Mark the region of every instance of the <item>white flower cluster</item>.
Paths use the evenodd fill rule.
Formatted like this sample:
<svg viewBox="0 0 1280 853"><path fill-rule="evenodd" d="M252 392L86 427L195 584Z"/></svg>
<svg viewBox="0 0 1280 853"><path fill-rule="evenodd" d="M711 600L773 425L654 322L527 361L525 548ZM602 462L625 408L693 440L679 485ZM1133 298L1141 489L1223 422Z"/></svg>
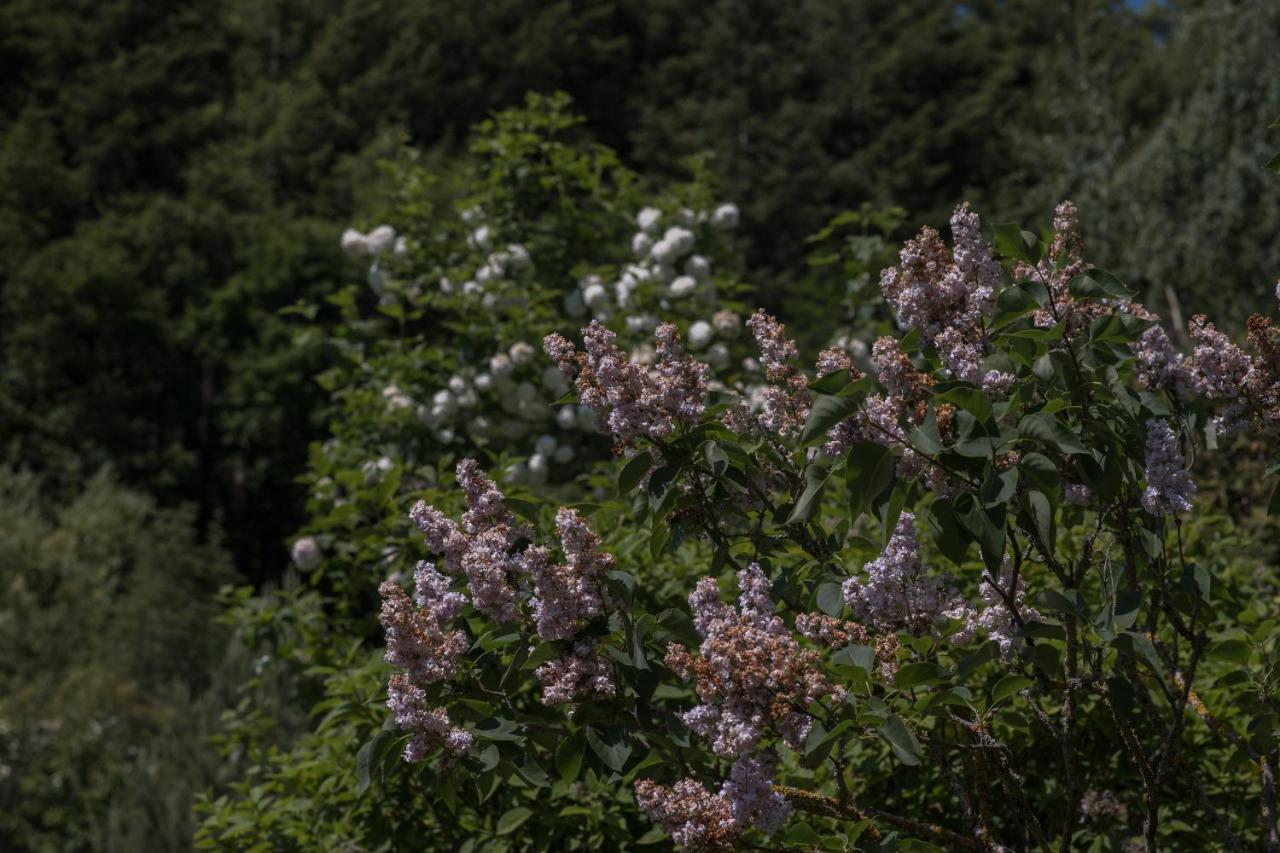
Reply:
<svg viewBox="0 0 1280 853"><path fill-rule="evenodd" d="M342 251L353 257L368 256L376 257L390 255L399 258L407 254L407 240L402 236L398 236L395 228L384 223L365 234L351 227L345 230L341 238Z"/></svg>

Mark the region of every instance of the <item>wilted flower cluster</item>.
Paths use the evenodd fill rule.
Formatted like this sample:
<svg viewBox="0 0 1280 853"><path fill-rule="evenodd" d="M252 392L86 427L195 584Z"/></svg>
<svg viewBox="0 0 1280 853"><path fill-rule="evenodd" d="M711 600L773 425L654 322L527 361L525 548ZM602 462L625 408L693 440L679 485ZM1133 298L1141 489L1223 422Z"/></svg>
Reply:
<svg viewBox="0 0 1280 853"><path fill-rule="evenodd" d="M926 575L921 561L913 514L903 511L887 545L878 558L866 564L867 578L851 577L843 583L843 598L858 616L880 629L905 629L916 633L928 630L937 619L944 616L966 620L972 615L956 590L939 579Z"/></svg>
<svg viewBox="0 0 1280 853"><path fill-rule="evenodd" d="M1178 438L1166 420L1150 419L1147 424L1148 428L1145 459L1147 486L1142 498L1143 508L1154 514L1173 514L1190 511L1192 507L1191 500L1197 490L1187 471Z"/></svg>
<svg viewBox="0 0 1280 853"><path fill-rule="evenodd" d="M709 368L686 354L674 325L664 324L657 329L657 365L652 371L630 361L615 344L616 335L594 320L583 332L584 352L577 352L570 342L556 333L544 338L544 349L559 365L566 377L574 379L580 400L596 414L598 423L615 437L617 448L627 448L643 437L657 440L672 435L677 421L694 422L700 417L705 406Z"/></svg>
<svg viewBox="0 0 1280 853"><path fill-rule="evenodd" d="M696 628L703 638L697 658L680 644L669 645L665 662L678 676L695 682L695 689L704 703L683 714L685 723L696 733L712 742L714 752L725 757L741 757L753 751L770 730L776 733L790 746L799 749L813 721L802 709L825 697L843 698L843 689L832 685L820 670L818 653L801 649L775 611L769 596L769 582L758 565L752 564L738 573L739 608L723 603L714 578L702 578L689 598Z"/></svg>
<svg viewBox="0 0 1280 853"><path fill-rule="evenodd" d="M636 783L637 802L645 813L668 833L679 848L691 851L710 851L733 850L741 846L745 829L753 827L768 835L780 828L791 815L792 809L783 796L772 789L773 769L770 759L741 758L732 765L729 779L724 782L718 795L711 794L696 779L688 778L677 782L673 788L664 787L649 780L641 780Z"/></svg>

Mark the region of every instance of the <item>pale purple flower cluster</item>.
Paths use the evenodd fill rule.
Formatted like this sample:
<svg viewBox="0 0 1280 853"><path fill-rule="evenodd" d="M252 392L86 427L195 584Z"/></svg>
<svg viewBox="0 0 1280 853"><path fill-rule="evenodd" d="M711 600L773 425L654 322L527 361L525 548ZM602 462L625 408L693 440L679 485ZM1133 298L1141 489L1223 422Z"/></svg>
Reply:
<svg viewBox="0 0 1280 853"><path fill-rule="evenodd" d="M741 757L755 750L761 738L772 728L790 747L800 748L813 721L802 709L825 696L843 697L843 690L831 684L821 672L817 652L801 649L775 610L769 595L769 581L756 563L738 573L739 605L736 609L722 601L714 578L702 578L689 598L695 627L703 638L698 659L678 644L669 645L665 663L683 678L695 680L695 689L704 703L685 713L682 719L694 732L711 741L714 752L725 757Z"/></svg>
<svg viewBox="0 0 1280 853"><path fill-rule="evenodd" d="M404 750L408 761L421 761L438 746L456 754L466 753L473 736L461 728L452 727L445 708L431 708L424 686L454 677L469 644L465 631L448 629L447 623L459 615L467 603L464 595L449 590L449 581L428 562L420 562L415 572L416 586L415 602L393 581L384 581L379 588L382 603L379 619L385 631L387 649L385 657L388 662L406 671L393 676L388 685L388 703L400 728L414 733Z"/></svg>
<svg viewBox="0 0 1280 853"><path fill-rule="evenodd" d="M519 617L516 589L512 586L512 580L527 571L524 554L516 550L518 542L528 536L528 528L518 524L506 508L503 495L473 459L462 459L456 467L458 482L465 492L467 508L460 526L429 505L419 501L411 511L411 516L423 532L429 549L445 556L445 571L454 574L461 572L467 577L473 605L477 611L499 622L512 622Z"/></svg>
<svg viewBox="0 0 1280 853"><path fill-rule="evenodd" d="M1175 350L1164 328L1158 325L1154 325L1145 331L1139 340L1132 346L1137 360L1140 380L1143 387L1154 390L1165 390L1175 393L1184 393L1189 387L1189 375L1182 355Z"/></svg>
<svg viewBox="0 0 1280 853"><path fill-rule="evenodd" d="M999 644L1002 654L1008 655L1018 644L1017 623L1006 599L1011 598L1023 622L1042 621L1044 617L1032 606L1025 602L1025 586L1023 576L1018 576L1016 589L1012 590L1013 574L1012 561L1006 558L998 579L999 591L992 584L985 574L978 587L982 600L982 607L976 610L963 606L947 614L966 619L966 627L951 638L952 642L962 644L968 642L980 631Z"/></svg>
<svg viewBox="0 0 1280 853"><path fill-rule="evenodd" d="M605 607L604 575L614 567L613 556L600 549L598 539L575 509L561 507L556 516L556 526L566 560L564 565L550 563L545 547L531 546L525 551L525 562L533 580L533 595L530 600L534 620L539 636L547 640L561 640L570 638L587 622L601 614Z"/></svg>
<svg viewBox="0 0 1280 853"><path fill-rule="evenodd" d="M411 731L412 735L404 750L404 758L411 763L425 759L437 748L442 748L455 755L465 754L472 745L473 735L464 729L452 726L446 710L442 707L432 708L426 693L422 688L411 683L405 674L397 673L391 677L388 686L388 706L393 712L397 724L402 730Z"/></svg>
<svg viewBox="0 0 1280 853"><path fill-rule="evenodd" d="M996 292L1001 280L1001 268L981 234L979 217L964 203L957 208L951 219L953 250L950 254L938 233L926 226L917 237L906 242L900 254L900 266L883 270L880 282L884 294L904 327L921 329L925 344L936 346L945 364L956 379L980 384L985 377L981 367L981 352L985 339L985 325L994 313ZM986 383L994 392L1004 380L993 378Z"/></svg>
<svg viewBox="0 0 1280 853"><path fill-rule="evenodd" d="M1197 343L1189 360L1194 391L1213 401L1228 401L1227 405L1215 418L1215 424L1221 434L1230 434L1244 428L1249 408L1248 389L1255 385L1256 375L1251 357L1211 324L1204 315L1196 315L1189 323L1189 334Z"/></svg>
<svg viewBox="0 0 1280 853"><path fill-rule="evenodd" d="M536 674L543 686L542 702L547 705L571 703L585 696L608 697L615 695L616 687L609 665L599 653L597 645L593 641L581 640L575 643L571 652L538 667Z"/></svg>
<svg viewBox="0 0 1280 853"><path fill-rule="evenodd" d="M415 684L425 685L452 678L456 674L460 657L465 653L469 645L464 630L448 630L447 623L463 611L466 603L465 595L448 591L448 580L426 561L418 563L416 574L416 608L398 584L389 580L382 583L379 589L382 600L379 620L384 629L387 648L386 661L404 670Z"/></svg>
<svg viewBox="0 0 1280 853"><path fill-rule="evenodd" d="M938 617L944 615L965 619L964 606L956 591L939 579L926 575L922 565L912 512L903 512L887 545L878 558L866 564L867 579L852 577L843 583L843 598L858 617L883 630L904 628L913 632L927 631Z"/></svg>
<svg viewBox="0 0 1280 853"><path fill-rule="evenodd" d="M1074 505L1083 507L1088 506L1093 496L1092 491L1087 485L1076 483L1067 483L1064 487L1064 496L1066 500Z"/></svg>
<svg viewBox="0 0 1280 853"><path fill-rule="evenodd" d="M739 826L754 826L766 834L771 834L781 827L791 815L792 809L783 796L772 789L775 770L771 757L745 757L736 761L731 767L729 779L724 782L721 789L721 795L730 801L734 821Z"/></svg>
<svg viewBox="0 0 1280 853"><path fill-rule="evenodd" d="M816 371L819 378L823 377L841 370L853 370L853 363L851 357L841 348L833 346L820 351L816 363Z"/></svg>
<svg viewBox="0 0 1280 853"><path fill-rule="evenodd" d="M631 361L615 344L616 335L596 320L583 330L584 353L578 353L570 342L556 333L544 338L544 349L559 365L565 376L574 380L580 401L596 414L597 422L616 438L620 446L630 446L639 438L661 439L672 435L676 420L693 421L700 417L705 407L709 367L689 357L684 351L676 327L663 323L656 331L658 364L653 372Z"/></svg>
<svg viewBox="0 0 1280 853"><path fill-rule="evenodd" d="M1197 490L1186 469L1178 438L1168 423L1164 420L1152 419L1147 422L1148 428L1145 457L1147 486L1142 499L1143 507L1152 514L1173 514L1192 510L1191 500Z"/></svg>
<svg viewBox="0 0 1280 853"><path fill-rule="evenodd" d="M779 382L788 380L795 371L794 362L798 357L798 350L793 340L787 338L785 326L762 309L758 309L746 322L756 341L761 353L760 362L766 376L770 381Z"/></svg>
<svg viewBox="0 0 1280 853"><path fill-rule="evenodd" d="M798 356L798 350L793 340L787 338L785 326L760 308L746 322L756 341L761 353L760 364L770 384L756 390L753 401L759 410L754 417L742 406L727 415L724 423L736 432L747 432L757 425L766 432L786 438L794 438L800 434L809 412L808 377L793 364Z"/></svg>

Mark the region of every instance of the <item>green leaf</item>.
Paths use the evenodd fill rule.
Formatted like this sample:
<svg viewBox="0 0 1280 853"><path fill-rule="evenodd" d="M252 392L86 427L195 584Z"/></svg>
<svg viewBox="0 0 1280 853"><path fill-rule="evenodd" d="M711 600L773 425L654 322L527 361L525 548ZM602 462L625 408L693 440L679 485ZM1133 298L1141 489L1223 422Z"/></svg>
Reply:
<svg viewBox="0 0 1280 853"><path fill-rule="evenodd" d="M950 672L937 664L930 662L916 662L906 664L900 667L894 678L894 686L901 689L906 689L928 683L942 681L950 677Z"/></svg>
<svg viewBox="0 0 1280 853"><path fill-rule="evenodd" d="M1004 256L1020 260L1033 265L1039 261L1041 254L1041 242L1035 234L1022 230L1018 223L1002 223L994 225L995 237L995 245L998 252Z"/></svg>
<svg viewBox="0 0 1280 853"><path fill-rule="evenodd" d="M729 464L729 460L728 456L722 448L714 441L708 441L704 446L704 457L712 470L713 476L719 478L728 470Z"/></svg>
<svg viewBox="0 0 1280 853"><path fill-rule="evenodd" d="M1267 505L1267 514L1270 516L1276 516L1280 515L1280 482L1276 486L1272 491L1270 498Z"/></svg>
<svg viewBox="0 0 1280 853"><path fill-rule="evenodd" d="M490 720L494 725L483 729L478 727L473 732L475 736L480 739L495 741L520 741L524 738L519 732L516 723L510 720L498 717L494 717Z"/></svg>
<svg viewBox="0 0 1280 853"><path fill-rule="evenodd" d="M556 767L562 781L568 784L574 782L577 778L582 764L586 743L585 737L582 732L578 731L562 741L556 751Z"/></svg>
<svg viewBox="0 0 1280 853"><path fill-rule="evenodd" d="M830 580L819 585L816 595L816 602L820 610L830 616L837 617L842 613L844 604L841 584Z"/></svg>
<svg viewBox="0 0 1280 853"><path fill-rule="evenodd" d="M1276 153L1264 164L1263 168L1267 169L1280 175L1280 153Z"/></svg>
<svg viewBox="0 0 1280 853"><path fill-rule="evenodd" d="M986 395L977 387L967 384L956 384L933 396L934 405L949 403L962 410L967 411L980 421L986 421L990 418L992 413L990 403Z"/></svg>
<svg viewBox="0 0 1280 853"><path fill-rule="evenodd" d="M850 666L863 669L869 674L873 671L875 656L875 649L871 646L852 644L836 650L831 657L833 665Z"/></svg>
<svg viewBox="0 0 1280 853"><path fill-rule="evenodd" d="M629 460L623 467L618 477L618 492L619 496L627 494L637 487L653 464L653 458L647 453L642 453Z"/></svg>
<svg viewBox="0 0 1280 853"><path fill-rule="evenodd" d="M905 764L912 766L920 764L923 755L920 743L915 736L903 723L897 715L890 715L884 724L879 728L878 733L888 742L897 758Z"/></svg>
<svg viewBox="0 0 1280 853"><path fill-rule="evenodd" d="M362 745L357 754L357 789L361 794L370 787L375 771L381 767L387 755L393 750L400 736L396 731L382 730L371 739Z"/></svg>
<svg viewBox="0 0 1280 853"><path fill-rule="evenodd" d="M1072 279L1068 286L1070 294L1077 297L1089 298L1108 297L1129 300L1135 294L1122 284L1113 274L1101 269L1094 268L1088 270Z"/></svg>
<svg viewBox="0 0 1280 853"><path fill-rule="evenodd" d="M855 442L847 453L845 477L849 495L850 521L855 520L871 508L872 502L890 486L894 478L896 461L890 449L876 442Z"/></svg>
<svg viewBox="0 0 1280 853"><path fill-rule="evenodd" d="M1228 639L1220 642L1211 647L1207 654L1210 659L1225 661L1242 666L1248 665L1251 657L1252 650L1250 644L1240 639Z"/></svg>
<svg viewBox="0 0 1280 853"><path fill-rule="evenodd" d="M832 427L855 414L862 399L861 393L850 396L820 396L814 401L799 440L801 446L808 446L822 439Z"/></svg>
<svg viewBox="0 0 1280 853"><path fill-rule="evenodd" d="M496 830L496 834L500 836L510 834L526 822L533 813L531 809L522 806L509 809L498 819Z"/></svg>
<svg viewBox="0 0 1280 853"><path fill-rule="evenodd" d="M667 495L670 486L676 474L676 469L668 465L662 465L653 471L650 476L647 489L650 508L657 510L662 504Z"/></svg>
<svg viewBox="0 0 1280 853"><path fill-rule="evenodd" d="M1018 423L1018 433L1024 437L1042 442L1057 449L1061 452L1069 454L1087 454L1088 450L1073 431L1050 414L1043 412L1037 412L1023 417Z"/></svg>
<svg viewBox="0 0 1280 853"><path fill-rule="evenodd" d="M805 471L805 488L796 503L786 522L790 524L807 522L815 516L821 504L822 496L830 471L826 465L815 462L810 464Z"/></svg>
<svg viewBox="0 0 1280 853"><path fill-rule="evenodd" d="M608 768L616 772L620 772L631 754L632 750L622 729L617 726L609 726L602 729L591 727L585 728L586 740L592 750Z"/></svg>
<svg viewBox="0 0 1280 853"><path fill-rule="evenodd" d="M848 369L841 369L815 380L809 384L809 390L813 393L823 395L836 395L850 383L850 373Z"/></svg>
<svg viewBox="0 0 1280 853"><path fill-rule="evenodd" d="M1015 674L1009 674L1000 679L992 689L992 705L999 702L1034 684L1033 679Z"/></svg>

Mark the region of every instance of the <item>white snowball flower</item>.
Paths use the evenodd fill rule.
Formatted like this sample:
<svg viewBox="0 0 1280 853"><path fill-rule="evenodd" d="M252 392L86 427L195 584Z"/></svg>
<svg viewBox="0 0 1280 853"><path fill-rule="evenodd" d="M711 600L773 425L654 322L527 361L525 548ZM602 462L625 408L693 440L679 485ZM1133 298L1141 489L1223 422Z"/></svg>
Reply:
<svg viewBox="0 0 1280 853"><path fill-rule="evenodd" d="M478 398L476 393L472 388L468 388L457 396L457 403L460 409L474 409L478 404Z"/></svg>
<svg viewBox="0 0 1280 853"><path fill-rule="evenodd" d="M674 298L684 298L694 293L698 285L696 280L689 276L680 276L672 281L668 289L669 294Z"/></svg>
<svg viewBox="0 0 1280 853"><path fill-rule="evenodd" d="M432 399L433 407L444 412L446 416L452 415L456 412L457 406L456 398L452 392L447 389L441 389L434 394Z"/></svg>
<svg viewBox="0 0 1280 853"><path fill-rule="evenodd" d="M524 269L530 266L531 262L531 257L526 247L520 244L508 244L506 251L509 258L510 265L513 269L520 270Z"/></svg>
<svg viewBox="0 0 1280 853"><path fill-rule="evenodd" d="M689 208L685 207L679 210L675 215L675 220L678 224L686 226L692 226L696 219L694 211Z"/></svg>
<svg viewBox="0 0 1280 853"><path fill-rule="evenodd" d="M464 223L469 224L473 223L481 216L482 212L481 208L478 206L474 206L460 211L460 217Z"/></svg>
<svg viewBox="0 0 1280 853"><path fill-rule="evenodd" d="M487 392L493 387L494 381L492 376L487 372L481 372L473 379L473 384L476 389L482 392Z"/></svg>
<svg viewBox="0 0 1280 853"><path fill-rule="evenodd" d="M308 571L317 567L321 561L323 556L320 548L314 537L305 536L295 541L291 551L292 562L301 570Z"/></svg>
<svg viewBox="0 0 1280 853"><path fill-rule="evenodd" d="M632 315L625 318L626 326L629 332L636 334L648 332L652 332L657 326L659 322L659 318L655 315L647 313L640 315Z"/></svg>
<svg viewBox="0 0 1280 853"><path fill-rule="evenodd" d="M625 274L622 278L614 284L615 299L620 307L625 307L629 301L636 284L634 277Z"/></svg>
<svg viewBox="0 0 1280 853"><path fill-rule="evenodd" d="M519 341L511 346L509 353L511 359L515 364L520 365L527 364L532 361L535 356L536 352L530 344L524 341Z"/></svg>
<svg viewBox="0 0 1280 853"><path fill-rule="evenodd" d="M718 369L724 368L729 364L730 358L730 352L727 346L723 343L716 343L709 348L706 355L706 359L709 364Z"/></svg>
<svg viewBox="0 0 1280 853"><path fill-rule="evenodd" d="M500 278L501 274L501 270L497 269L490 264L485 264L476 270L475 275L475 281L483 285Z"/></svg>
<svg viewBox="0 0 1280 853"><path fill-rule="evenodd" d="M383 388L382 395L391 409L396 410L401 410L409 408L413 405L413 400L398 387L394 382Z"/></svg>
<svg viewBox="0 0 1280 853"><path fill-rule="evenodd" d="M468 384L465 378L456 374L451 376L447 383L447 387L453 394L458 395L464 393L468 388Z"/></svg>
<svg viewBox="0 0 1280 853"><path fill-rule="evenodd" d="M554 461L563 464L572 461L575 455L575 451L571 445L566 444L557 448L554 454Z"/></svg>
<svg viewBox="0 0 1280 853"><path fill-rule="evenodd" d="M700 350L705 347L710 343L713 336L713 331L710 323L703 320L699 320L692 324L689 329L687 337L690 348L694 350Z"/></svg>
<svg viewBox="0 0 1280 853"><path fill-rule="evenodd" d="M493 426L491 419L483 415L478 415L469 421L469 431L473 436L484 437L488 435L492 432Z"/></svg>
<svg viewBox="0 0 1280 853"><path fill-rule="evenodd" d="M406 257L408 253L408 247L407 240L404 236L400 236L395 239L392 250L393 257L400 260Z"/></svg>
<svg viewBox="0 0 1280 853"><path fill-rule="evenodd" d="M362 233L356 229L348 228L343 233L340 241L343 252L351 256L356 256L370 253L367 237Z"/></svg>
<svg viewBox="0 0 1280 853"><path fill-rule="evenodd" d="M660 264L669 264L675 261L678 257L678 251L676 245L664 238L656 242L652 247L650 251L650 257L656 262Z"/></svg>
<svg viewBox="0 0 1280 853"><path fill-rule="evenodd" d="M583 298L586 305L593 310L598 310L608 306L608 295L604 286L598 283L594 283L587 287L583 294Z"/></svg>
<svg viewBox="0 0 1280 853"><path fill-rule="evenodd" d="M652 207L645 207L637 214L636 221L637 226L641 231L648 232L655 230L661 218L662 214L659 209Z"/></svg>
<svg viewBox="0 0 1280 853"><path fill-rule="evenodd" d="M562 429L566 430L573 429L577 424L577 409L573 406L566 405L558 407L556 414L556 421L558 426Z"/></svg>
<svg viewBox="0 0 1280 853"><path fill-rule="evenodd" d="M456 291L456 285L451 280L446 277L442 277L439 281L439 291L445 295L450 295Z"/></svg>
<svg viewBox="0 0 1280 853"><path fill-rule="evenodd" d="M536 453L528 459L527 467L529 482L534 485L541 485L545 483L547 479L549 471L549 467L547 458L541 454Z"/></svg>
<svg viewBox="0 0 1280 853"><path fill-rule="evenodd" d="M568 382L560 368L555 364L546 366L541 374L542 384L558 396L564 394L568 389Z"/></svg>
<svg viewBox="0 0 1280 853"><path fill-rule="evenodd" d="M551 456L555 451L558 445L556 438L548 434L544 434L537 439L535 443L535 451L545 457Z"/></svg>
<svg viewBox="0 0 1280 853"><path fill-rule="evenodd" d="M564 297L563 306L566 314L572 318L580 318L585 314L587 309L580 290L573 290Z"/></svg>
<svg viewBox="0 0 1280 853"><path fill-rule="evenodd" d="M446 444L451 443L456 439L456 432L450 428L446 427L439 430L436 434L438 438L441 442Z"/></svg>
<svg viewBox="0 0 1280 853"><path fill-rule="evenodd" d="M489 365L491 374L495 377L501 377L510 376L514 370L514 365L510 356L505 353L498 353L491 357Z"/></svg>
<svg viewBox="0 0 1280 853"><path fill-rule="evenodd" d="M469 296L474 296L485 293L483 285L473 280L468 280L462 284L462 294Z"/></svg>
<svg viewBox="0 0 1280 853"><path fill-rule="evenodd" d="M740 219L740 213L738 207L734 204L728 202L717 207L713 213L711 219L711 224L715 227L728 230L738 227Z"/></svg>
<svg viewBox="0 0 1280 853"><path fill-rule="evenodd" d="M492 248L492 235L490 229L486 224L474 230L468 240L469 244L472 248L487 251Z"/></svg>
<svg viewBox="0 0 1280 853"><path fill-rule="evenodd" d="M710 276L711 268L710 262L705 256L699 255L692 255L686 261L684 267L684 273L699 280L705 280Z"/></svg>
<svg viewBox="0 0 1280 853"><path fill-rule="evenodd" d="M634 255L641 258L647 256L654 245L654 241L650 235L643 232L638 232L633 237L631 243L631 248Z"/></svg>
<svg viewBox="0 0 1280 853"><path fill-rule="evenodd" d="M688 229L681 227L673 227L664 232L663 241L669 243L673 246L676 257L683 256L692 250L694 245L694 235Z"/></svg>
<svg viewBox="0 0 1280 853"><path fill-rule="evenodd" d="M367 236L368 251L372 254L378 255L387 253L392 250L396 240L396 231L392 226L384 224L372 230Z"/></svg>
<svg viewBox="0 0 1280 853"><path fill-rule="evenodd" d="M496 307L498 303L498 298L496 294L490 293L486 293L481 300L484 307L491 309Z"/></svg>

